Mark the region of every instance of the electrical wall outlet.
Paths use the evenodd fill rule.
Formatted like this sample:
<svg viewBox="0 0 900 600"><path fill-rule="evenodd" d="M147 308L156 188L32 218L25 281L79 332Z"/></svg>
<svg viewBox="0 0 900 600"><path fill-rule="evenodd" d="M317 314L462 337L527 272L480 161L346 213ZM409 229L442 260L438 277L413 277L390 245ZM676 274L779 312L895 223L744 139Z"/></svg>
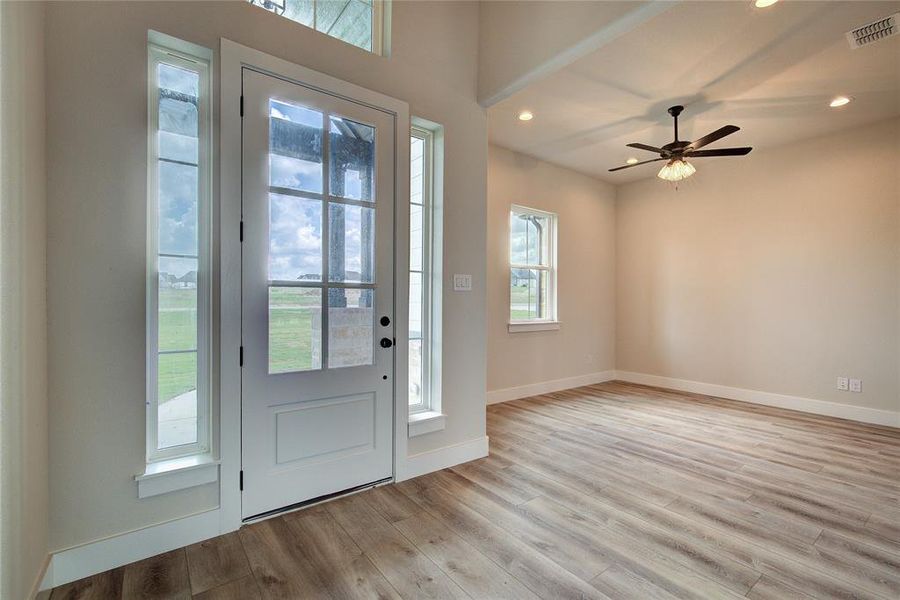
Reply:
<svg viewBox="0 0 900 600"><path fill-rule="evenodd" d="M454 291L472 291L472 274L454 274L453 277Z"/></svg>
<svg viewBox="0 0 900 600"><path fill-rule="evenodd" d="M849 381L849 388L851 392L861 393L862 389L862 383L860 379L851 378Z"/></svg>
<svg viewBox="0 0 900 600"><path fill-rule="evenodd" d="M849 391L849 379L846 377L838 377L836 385L837 389L843 391Z"/></svg>

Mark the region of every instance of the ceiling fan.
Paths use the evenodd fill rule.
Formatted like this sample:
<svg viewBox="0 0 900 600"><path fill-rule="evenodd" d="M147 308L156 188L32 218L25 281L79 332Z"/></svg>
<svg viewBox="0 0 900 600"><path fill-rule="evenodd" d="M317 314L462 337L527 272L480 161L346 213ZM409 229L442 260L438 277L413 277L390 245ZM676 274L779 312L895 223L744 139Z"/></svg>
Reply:
<svg viewBox="0 0 900 600"><path fill-rule="evenodd" d="M674 119L674 141L661 147L656 147L640 143L628 143L628 147L645 150L659 154L659 158L642 161L610 169L610 172L617 171L653 162L668 161L659 172L658 177L670 181L679 181L691 176L697 170L685 159L692 158L723 156L742 156L748 154L753 148L746 147L700 150L700 148L738 131L739 127L732 125L727 125L692 142L682 141L678 139L678 118L684 109L680 104L669 108L668 112Z"/></svg>

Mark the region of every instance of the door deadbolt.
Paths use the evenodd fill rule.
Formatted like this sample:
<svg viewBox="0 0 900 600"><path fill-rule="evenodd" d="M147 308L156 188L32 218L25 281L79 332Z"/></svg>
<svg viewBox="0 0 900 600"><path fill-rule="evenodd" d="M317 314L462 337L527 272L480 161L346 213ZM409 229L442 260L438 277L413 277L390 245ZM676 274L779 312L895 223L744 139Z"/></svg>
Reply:
<svg viewBox="0 0 900 600"><path fill-rule="evenodd" d="M386 326L390 325L390 320L388 316L382 316L380 319L380 323L381 325L386 327Z"/></svg>

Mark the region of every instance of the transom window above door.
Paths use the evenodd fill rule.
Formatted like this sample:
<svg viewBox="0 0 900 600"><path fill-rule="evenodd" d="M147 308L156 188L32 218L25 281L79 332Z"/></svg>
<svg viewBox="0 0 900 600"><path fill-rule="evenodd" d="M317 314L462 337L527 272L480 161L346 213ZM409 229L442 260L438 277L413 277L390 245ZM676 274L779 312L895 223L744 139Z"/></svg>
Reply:
<svg viewBox="0 0 900 600"><path fill-rule="evenodd" d="M252 4L360 48L376 54L383 54L383 35L385 16L385 0L247 0Z"/></svg>

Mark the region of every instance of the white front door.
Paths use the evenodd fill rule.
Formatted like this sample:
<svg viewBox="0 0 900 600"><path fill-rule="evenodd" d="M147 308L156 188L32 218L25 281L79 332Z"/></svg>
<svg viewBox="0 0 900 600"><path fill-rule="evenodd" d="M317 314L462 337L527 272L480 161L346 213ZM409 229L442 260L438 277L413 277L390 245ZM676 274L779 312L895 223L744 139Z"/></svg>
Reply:
<svg viewBox="0 0 900 600"><path fill-rule="evenodd" d="M242 517L246 518L393 477L393 241L395 116L349 99L243 68L242 173L242 466L243 474Z"/></svg>

